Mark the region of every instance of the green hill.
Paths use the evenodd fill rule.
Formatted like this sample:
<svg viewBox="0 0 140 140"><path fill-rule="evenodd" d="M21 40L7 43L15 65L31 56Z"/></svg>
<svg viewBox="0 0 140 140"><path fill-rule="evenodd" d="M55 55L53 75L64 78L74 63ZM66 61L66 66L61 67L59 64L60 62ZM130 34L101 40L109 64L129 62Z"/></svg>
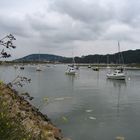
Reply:
<svg viewBox="0 0 140 140"><path fill-rule="evenodd" d="M78 63L107 63L107 59L108 59L108 63L116 63L114 64L118 63L119 59L119 55L120 56L122 57L121 62L121 63L130 64L135 63L140 64L140 49L136 50L132 50L124 51L120 53L111 54L101 55L96 54L94 55L89 55L81 57L75 57L75 61Z"/></svg>
<svg viewBox="0 0 140 140"><path fill-rule="evenodd" d="M78 63L107 63L107 57L108 59L108 63L116 63L114 64L118 63L118 58L121 53L122 58L123 57L122 61L124 61L121 63L130 64L135 63L140 64L140 49L136 49L138 50L132 50L124 51L120 53L111 54L101 55L97 54L93 55L89 55L80 57L75 57L75 62ZM72 62L72 58L65 57L56 55L48 54L32 54L27 56L26 56L22 58L14 60L14 61L18 62L31 61L35 61L33 62L41 61L39 62L43 61L46 62L44 61L56 62L54 61L65 63L70 63Z"/></svg>
<svg viewBox="0 0 140 140"><path fill-rule="evenodd" d="M28 61L37 61L35 62L39 61L41 62L44 61L52 61L50 62L58 61L62 61L62 60L66 58L64 57L50 54L30 54L32 55L25 56L25 57L14 60L15 61L19 62Z"/></svg>

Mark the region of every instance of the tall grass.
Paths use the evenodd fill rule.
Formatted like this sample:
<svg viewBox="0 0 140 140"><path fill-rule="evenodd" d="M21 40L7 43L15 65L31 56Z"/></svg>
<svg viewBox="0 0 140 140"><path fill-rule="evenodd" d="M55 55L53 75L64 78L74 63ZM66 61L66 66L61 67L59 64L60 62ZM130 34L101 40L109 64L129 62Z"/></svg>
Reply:
<svg viewBox="0 0 140 140"><path fill-rule="evenodd" d="M30 134L26 132L26 131L20 123L18 119L10 117L9 110L10 109L6 101L0 96L0 140L30 140L32 139Z"/></svg>

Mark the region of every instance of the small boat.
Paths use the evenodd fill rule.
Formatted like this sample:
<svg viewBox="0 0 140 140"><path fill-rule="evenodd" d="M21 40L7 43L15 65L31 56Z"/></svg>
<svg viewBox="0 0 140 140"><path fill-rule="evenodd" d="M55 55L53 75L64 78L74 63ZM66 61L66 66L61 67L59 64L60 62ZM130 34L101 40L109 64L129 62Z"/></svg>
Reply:
<svg viewBox="0 0 140 140"><path fill-rule="evenodd" d="M24 66L20 66L20 69L23 70L24 70Z"/></svg>
<svg viewBox="0 0 140 140"><path fill-rule="evenodd" d="M42 67L39 63L36 68L36 71L42 71ZM39 58L38 62L40 62L40 52L39 50L38 60Z"/></svg>
<svg viewBox="0 0 140 140"><path fill-rule="evenodd" d="M50 65L46 65L46 67L50 67Z"/></svg>
<svg viewBox="0 0 140 140"><path fill-rule="evenodd" d="M76 73L77 68L76 67L78 66L75 65L75 61L73 56L73 60L72 64L68 65L67 70L66 68L65 74L70 75L75 75Z"/></svg>
<svg viewBox="0 0 140 140"><path fill-rule="evenodd" d="M65 73L69 75L75 75L76 74L76 70L75 67L69 66L68 67Z"/></svg>
<svg viewBox="0 0 140 140"><path fill-rule="evenodd" d="M15 67L13 68L18 69L18 66L16 65L13 66Z"/></svg>
<svg viewBox="0 0 140 140"><path fill-rule="evenodd" d="M91 68L95 71L99 71L99 67L93 67Z"/></svg>
<svg viewBox="0 0 140 140"><path fill-rule="evenodd" d="M76 70L79 70L79 66L76 65L74 66Z"/></svg>
<svg viewBox="0 0 140 140"><path fill-rule="evenodd" d="M91 65L88 65L88 68L91 68Z"/></svg>
<svg viewBox="0 0 140 140"><path fill-rule="evenodd" d="M36 68L36 71L42 71L41 66L39 64Z"/></svg>
<svg viewBox="0 0 140 140"><path fill-rule="evenodd" d="M122 80L125 80L126 76L124 69L125 68L117 68L115 69L113 70L115 71L108 73L106 74L108 75L106 75L108 79Z"/></svg>

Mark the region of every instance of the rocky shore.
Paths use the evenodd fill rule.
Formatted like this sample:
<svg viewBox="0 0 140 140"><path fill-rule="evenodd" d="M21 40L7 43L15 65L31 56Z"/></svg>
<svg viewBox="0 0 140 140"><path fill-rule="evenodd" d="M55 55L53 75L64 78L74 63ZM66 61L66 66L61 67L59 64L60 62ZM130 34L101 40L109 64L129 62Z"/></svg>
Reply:
<svg viewBox="0 0 140 140"><path fill-rule="evenodd" d="M0 97L3 106L6 106L8 115L10 119L19 120L17 121L21 123L20 124L26 131L31 136L31 140L63 140L66 138L63 138L61 131L61 130L54 125L52 123L48 117L49 116L44 115L36 108L32 105L26 100L25 101L24 97L19 95L17 91L16 91L6 84L0 83ZM1 105L0 109L2 107Z"/></svg>

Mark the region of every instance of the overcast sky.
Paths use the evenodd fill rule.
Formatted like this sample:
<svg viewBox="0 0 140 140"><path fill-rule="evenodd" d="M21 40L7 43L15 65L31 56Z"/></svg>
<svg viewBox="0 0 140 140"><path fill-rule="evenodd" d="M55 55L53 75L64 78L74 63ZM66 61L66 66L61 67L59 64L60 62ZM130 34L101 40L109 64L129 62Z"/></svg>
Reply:
<svg viewBox="0 0 140 140"><path fill-rule="evenodd" d="M17 58L22 57L29 54L36 53L46 53L59 55L66 56L79 56L91 54L100 54L113 53L117 52L117 41L120 41L121 46L121 50L140 49L140 0L0 0L0 39L11 32L16 38L15 45L18 47L14 50L11 50L12 56L13 58Z"/></svg>

